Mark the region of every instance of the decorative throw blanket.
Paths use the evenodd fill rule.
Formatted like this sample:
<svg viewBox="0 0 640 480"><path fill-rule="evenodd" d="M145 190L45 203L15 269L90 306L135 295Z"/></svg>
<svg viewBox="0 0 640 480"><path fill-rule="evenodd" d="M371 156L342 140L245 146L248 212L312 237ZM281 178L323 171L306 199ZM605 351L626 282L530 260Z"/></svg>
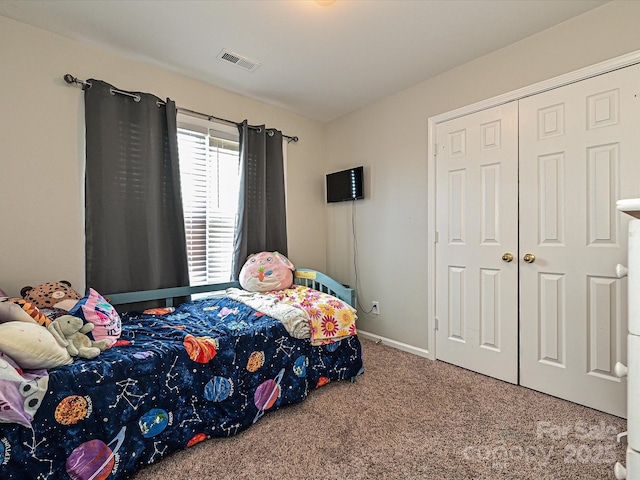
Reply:
<svg viewBox="0 0 640 480"><path fill-rule="evenodd" d="M250 292L236 288L229 288L226 290L227 296L281 322L292 337L300 339L306 339L310 338L310 334L309 319L305 311L285 303L281 303L273 297L257 292Z"/></svg>
<svg viewBox="0 0 640 480"><path fill-rule="evenodd" d="M290 334L296 336L289 330L295 325L298 332L304 332L303 328L299 323L305 321L309 332L309 336L295 338L310 338L313 346L336 342L357 333L355 324L357 317L355 309L341 300L333 296L304 286L295 285L287 289L261 293L248 292L237 289L228 289L227 292L231 297L283 322ZM278 316L280 309L290 312L284 320ZM289 306L298 311L297 315L287 309L282 308ZM271 312L263 310L259 304L264 304ZM246 302L245 300L253 302L256 306ZM230 290L237 291L230 294Z"/></svg>

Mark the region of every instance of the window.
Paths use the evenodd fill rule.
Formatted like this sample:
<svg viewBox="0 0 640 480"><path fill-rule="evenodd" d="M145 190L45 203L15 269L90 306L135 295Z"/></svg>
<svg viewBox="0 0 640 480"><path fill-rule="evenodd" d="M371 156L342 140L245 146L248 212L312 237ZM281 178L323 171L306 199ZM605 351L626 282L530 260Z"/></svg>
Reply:
<svg viewBox="0 0 640 480"><path fill-rule="evenodd" d="M209 123L205 124L193 124L195 119L189 118L188 123L178 122L178 139L183 203L190 285L225 282L230 280L232 272L233 245L237 213L239 178L239 151L238 134L232 130L226 131L225 126Z"/></svg>

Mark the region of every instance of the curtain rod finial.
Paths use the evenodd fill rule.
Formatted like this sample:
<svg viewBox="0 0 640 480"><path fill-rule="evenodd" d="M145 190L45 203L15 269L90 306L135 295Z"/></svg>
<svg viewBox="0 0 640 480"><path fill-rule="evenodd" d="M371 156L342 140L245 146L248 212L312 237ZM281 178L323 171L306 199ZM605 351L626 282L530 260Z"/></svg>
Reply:
<svg viewBox="0 0 640 480"><path fill-rule="evenodd" d="M83 89L90 88L91 86L91 82L86 82L88 81L81 80L76 77L75 77L70 74L65 74L63 77L66 82L67 83L71 85L73 84L80 85Z"/></svg>

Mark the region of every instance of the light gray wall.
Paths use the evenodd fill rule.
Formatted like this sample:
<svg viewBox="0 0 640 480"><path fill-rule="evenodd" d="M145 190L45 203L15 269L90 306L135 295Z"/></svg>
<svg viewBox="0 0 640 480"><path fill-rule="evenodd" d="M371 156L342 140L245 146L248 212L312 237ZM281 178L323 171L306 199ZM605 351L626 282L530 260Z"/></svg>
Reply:
<svg viewBox="0 0 640 480"><path fill-rule="evenodd" d="M84 164L84 111L82 89L69 86L63 81L63 75L69 73L82 79L98 78L126 90L146 91L162 98L171 97L178 106L238 121L248 118L251 123L279 128L286 134L299 136L301 141L288 147L289 255L294 264L324 270L326 260L323 170L325 125L165 70L121 57L4 17L0 18L0 179L0 288L15 296L22 286L66 279L79 291L84 291L84 235L83 200Z"/></svg>
<svg viewBox="0 0 640 480"><path fill-rule="evenodd" d="M616 1L412 87L330 123L327 129L327 172L364 164L366 200L354 202L359 276L359 298L364 308L369 310L372 300L379 300L381 314L377 316L359 314L358 329L422 349L427 349L430 333L427 328L427 241L431 226L427 224L427 168L428 154L427 121L429 117L502 94L640 49L640 2ZM327 272L347 283L355 284L351 222L352 204L337 204L327 206L328 229L327 234ZM429 48L447 48L442 45Z"/></svg>

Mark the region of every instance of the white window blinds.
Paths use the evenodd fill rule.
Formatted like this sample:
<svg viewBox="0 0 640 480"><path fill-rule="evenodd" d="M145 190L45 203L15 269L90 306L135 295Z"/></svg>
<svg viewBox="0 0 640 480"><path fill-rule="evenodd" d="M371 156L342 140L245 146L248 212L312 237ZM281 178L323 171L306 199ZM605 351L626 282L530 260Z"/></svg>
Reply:
<svg viewBox="0 0 640 480"><path fill-rule="evenodd" d="M239 175L239 146L237 137L198 126L180 125L178 129L178 138L183 202L190 281L190 285L197 285L230 281L231 276L234 234L237 214Z"/></svg>

